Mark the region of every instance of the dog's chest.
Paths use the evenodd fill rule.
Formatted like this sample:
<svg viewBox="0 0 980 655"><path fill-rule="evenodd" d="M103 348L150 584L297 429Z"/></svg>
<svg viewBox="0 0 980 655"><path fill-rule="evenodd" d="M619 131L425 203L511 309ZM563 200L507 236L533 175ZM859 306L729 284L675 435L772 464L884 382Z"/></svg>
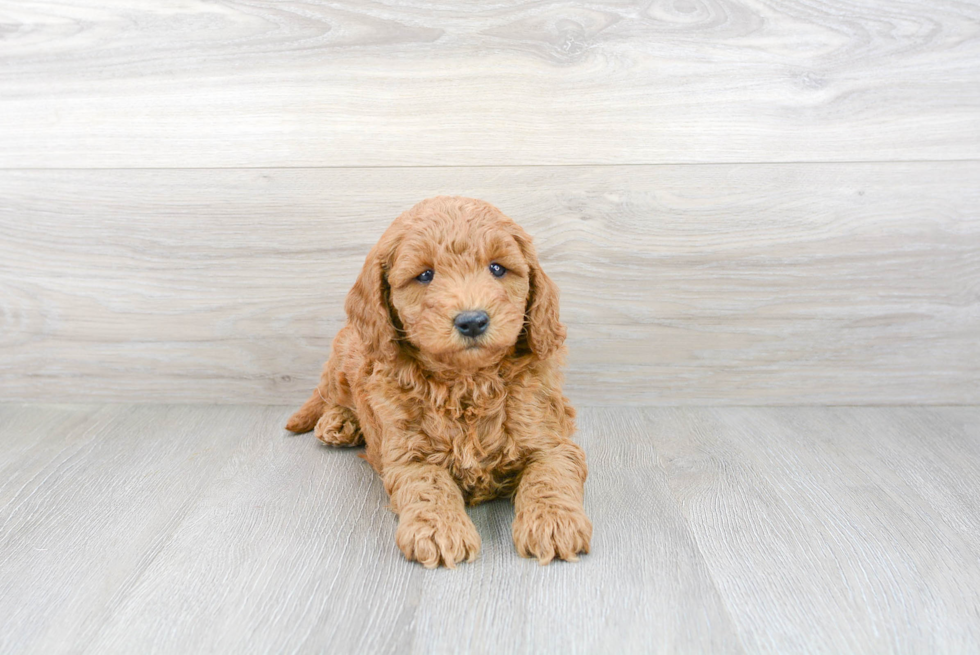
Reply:
<svg viewBox="0 0 980 655"><path fill-rule="evenodd" d="M432 450L427 459L448 469L459 484L467 501L472 504L513 493L524 460L520 446L508 431L503 411L484 414L474 411L464 412L463 416L453 416L449 412L434 410L424 414L421 431L428 436Z"/></svg>

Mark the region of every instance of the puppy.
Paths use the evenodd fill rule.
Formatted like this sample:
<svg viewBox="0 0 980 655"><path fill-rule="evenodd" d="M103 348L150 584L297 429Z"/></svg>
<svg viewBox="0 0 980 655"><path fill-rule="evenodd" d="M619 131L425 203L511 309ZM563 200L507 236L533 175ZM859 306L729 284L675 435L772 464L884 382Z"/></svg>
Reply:
<svg viewBox="0 0 980 655"><path fill-rule="evenodd" d="M561 390L565 329L559 321L558 288L541 269L530 237L517 224L487 202L459 197L438 197L422 201L397 218L370 252L345 304L348 323L336 336L317 389L285 425L292 432L314 431L323 443L339 446L366 445L364 456L381 477L399 521L395 541L406 557L430 568L476 559L482 541L464 506L503 496L514 498L513 538L519 554L545 564L556 558L571 560L588 551L593 527L583 510L583 488L587 473L584 451L572 441L574 411Z"/></svg>

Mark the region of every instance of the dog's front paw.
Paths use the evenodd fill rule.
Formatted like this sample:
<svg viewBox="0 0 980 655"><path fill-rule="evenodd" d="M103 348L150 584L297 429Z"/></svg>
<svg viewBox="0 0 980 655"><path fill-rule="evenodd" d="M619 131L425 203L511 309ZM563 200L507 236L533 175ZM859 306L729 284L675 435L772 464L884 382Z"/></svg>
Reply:
<svg viewBox="0 0 980 655"><path fill-rule="evenodd" d="M451 568L455 568L456 563L464 561L471 562L477 558L481 545L480 536L471 520L464 512L460 515L454 512L425 512L408 516L404 516L400 519L396 534L396 542L407 559L417 561L427 568L435 568L441 565Z"/></svg>
<svg viewBox="0 0 980 655"><path fill-rule="evenodd" d="M516 516L513 525L513 538L519 554L523 557L536 557L542 565L548 564L556 557L568 561L577 561L578 553L588 553L592 534L592 524L581 508L571 509L540 503L523 508Z"/></svg>

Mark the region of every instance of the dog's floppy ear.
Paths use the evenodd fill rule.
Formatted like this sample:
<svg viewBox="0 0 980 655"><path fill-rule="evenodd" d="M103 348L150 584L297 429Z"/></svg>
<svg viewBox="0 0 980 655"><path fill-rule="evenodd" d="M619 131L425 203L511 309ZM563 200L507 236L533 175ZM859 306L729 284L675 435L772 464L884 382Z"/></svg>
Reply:
<svg viewBox="0 0 980 655"><path fill-rule="evenodd" d="M398 335L390 302L390 290L386 277L387 270L390 265L393 254L395 240L389 234L385 234L369 253L359 276L346 298L345 309L350 323L355 328L365 346L378 358L390 360L396 356L398 349Z"/></svg>
<svg viewBox="0 0 980 655"><path fill-rule="evenodd" d="M559 293L557 285L546 275L540 266L536 252L530 237L519 228L520 232L515 236L529 267L529 289L525 315L524 332L522 336L533 355L542 360L551 356L563 344L566 337L566 329L559 321Z"/></svg>

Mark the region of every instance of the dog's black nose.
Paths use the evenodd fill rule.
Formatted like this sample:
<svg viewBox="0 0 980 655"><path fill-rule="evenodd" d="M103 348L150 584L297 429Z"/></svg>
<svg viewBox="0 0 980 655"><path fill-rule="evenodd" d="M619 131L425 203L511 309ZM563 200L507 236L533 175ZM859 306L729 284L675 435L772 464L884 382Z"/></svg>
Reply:
<svg viewBox="0 0 980 655"><path fill-rule="evenodd" d="M455 317L454 322L456 329L464 336L472 338L480 335L485 332L489 324L489 315L484 311L468 311L460 313Z"/></svg>

